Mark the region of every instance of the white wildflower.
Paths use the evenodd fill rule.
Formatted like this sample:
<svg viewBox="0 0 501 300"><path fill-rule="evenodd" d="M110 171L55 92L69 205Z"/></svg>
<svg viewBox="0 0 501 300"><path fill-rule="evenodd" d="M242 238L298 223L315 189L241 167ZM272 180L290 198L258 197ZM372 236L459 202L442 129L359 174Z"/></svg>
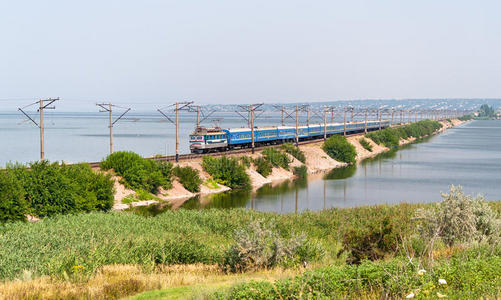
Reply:
<svg viewBox="0 0 501 300"><path fill-rule="evenodd" d="M406 299L409 299L414 298L415 294L411 292L411 293L406 296Z"/></svg>
<svg viewBox="0 0 501 300"><path fill-rule="evenodd" d="M439 284L446 285L447 284L446 280L441 278L441 279L438 280Z"/></svg>
<svg viewBox="0 0 501 300"><path fill-rule="evenodd" d="M418 272L418 273L419 276L423 276L426 272L426 270L422 269L421 268Z"/></svg>

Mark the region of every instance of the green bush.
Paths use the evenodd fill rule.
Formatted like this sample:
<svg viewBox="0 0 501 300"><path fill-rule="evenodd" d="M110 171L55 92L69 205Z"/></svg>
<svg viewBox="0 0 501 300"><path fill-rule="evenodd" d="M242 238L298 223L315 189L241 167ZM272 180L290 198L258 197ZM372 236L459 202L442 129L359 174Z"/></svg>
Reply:
<svg viewBox="0 0 501 300"><path fill-rule="evenodd" d="M373 148L371 144L364 138L360 138L359 141L359 142L363 148L370 152L372 152Z"/></svg>
<svg viewBox="0 0 501 300"><path fill-rule="evenodd" d="M304 163L306 162L306 158L304 152L297 147L295 146L291 143L286 143L282 145L282 149L286 152L290 154L298 160L303 163Z"/></svg>
<svg viewBox="0 0 501 300"><path fill-rule="evenodd" d="M458 120L463 121L468 121L473 119L473 115L469 114L467 115L465 115L458 118Z"/></svg>
<svg viewBox="0 0 501 300"><path fill-rule="evenodd" d="M350 219L343 218L340 232L343 246L343 251L348 251L349 255L347 259L348 263L359 263L365 259L375 260L395 255L402 237L406 237L410 236L414 233L415 225L412 218L418 206L412 205L403 204L396 206L382 205L364 208L350 208Z"/></svg>
<svg viewBox="0 0 501 300"><path fill-rule="evenodd" d="M286 170L290 169L289 168L289 163L291 162L288 156L284 153L279 150L272 148L267 148L262 151L262 153L263 157L267 160L271 162L272 165L276 167L280 167Z"/></svg>
<svg viewBox="0 0 501 300"><path fill-rule="evenodd" d="M386 129L371 132L366 134L365 137L369 138L379 145L382 145L390 148L399 146L399 138L401 134L400 135L398 131L401 129L385 128Z"/></svg>
<svg viewBox="0 0 501 300"><path fill-rule="evenodd" d="M251 158L247 156L242 156L239 158L241 163L247 168L249 168L250 167L252 158Z"/></svg>
<svg viewBox="0 0 501 300"><path fill-rule="evenodd" d="M256 171L262 175L264 177L266 177L272 173L273 166L271 162L261 157L259 157L253 160L253 162L256 168Z"/></svg>
<svg viewBox="0 0 501 300"><path fill-rule="evenodd" d="M300 165L302 166L295 166L293 169L293 174L299 178L306 178L308 174L307 171L307 167L304 165Z"/></svg>
<svg viewBox="0 0 501 300"><path fill-rule="evenodd" d="M253 221L249 226L235 232L235 242L226 251L222 265L223 269L232 272L240 272L274 267L279 265L286 266L292 266L318 259L322 253L321 249L310 241L304 233L297 235L293 234L291 238L285 239L278 234L273 225L265 224L261 221Z"/></svg>
<svg viewBox="0 0 501 300"><path fill-rule="evenodd" d="M21 184L10 172L0 171L0 224L7 222L14 221L20 221L26 219L25 215L27 211L27 205L24 196L24 192Z"/></svg>
<svg viewBox="0 0 501 300"><path fill-rule="evenodd" d="M173 173L178 179L185 189L193 193L196 193L200 191L200 186L202 183L198 170L192 168L192 167L188 166L182 167L177 166L173 169Z"/></svg>
<svg viewBox="0 0 501 300"><path fill-rule="evenodd" d="M20 165L9 166L7 172L13 174L23 187L24 195L28 205L28 213L36 216L43 217L59 214L86 212L97 210L105 211L110 209L114 202L114 196L113 183L108 175L94 172L88 164L64 165L43 161L30 164L29 169Z"/></svg>
<svg viewBox="0 0 501 300"><path fill-rule="evenodd" d="M349 163L356 163L356 155L357 155L355 147L349 143L345 137L340 135L333 135L326 140L323 145L322 148L330 157L338 161Z"/></svg>
<svg viewBox="0 0 501 300"><path fill-rule="evenodd" d="M357 264L364 260L377 260L396 253L400 239L401 230L399 230L399 224L395 223L395 219L388 215L384 215L377 220L372 219L362 227L358 226L347 229L349 230L344 234L343 241L344 250L349 251L349 256L347 262Z"/></svg>
<svg viewBox="0 0 501 300"><path fill-rule="evenodd" d="M387 128L382 130L370 132L365 135L366 137L371 139L378 144L383 145L387 147L398 147L400 138L405 139L412 137L416 138L420 138L431 135L439 129L442 128L442 124L440 122L429 120L423 120L418 122L396 128Z"/></svg>
<svg viewBox="0 0 501 300"><path fill-rule="evenodd" d="M229 291L212 293L208 298L215 299L402 299L413 293L417 299L436 299L446 297L454 299L496 299L499 295L499 287L501 283L501 257L497 256L491 257L455 257L450 260L439 261L433 269L420 276L417 271L421 268L414 262L410 262L400 259L378 262L365 262L359 265L331 266L307 272L296 277L280 279L273 282L267 281L253 281L235 284ZM445 279L448 284L444 285L439 284L438 279Z"/></svg>
<svg viewBox="0 0 501 300"><path fill-rule="evenodd" d="M100 165L102 169L106 170L113 169L117 175L121 176L124 180L124 184L129 188L134 189L143 189L157 195L160 186L166 189L170 189L172 185L171 181L172 165L171 163L167 163L144 159L139 155L135 153L126 151L119 151L111 154L102 161Z"/></svg>
<svg viewBox="0 0 501 300"><path fill-rule="evenodd" d="M248 188L250 185L250 178L246 171L246 167L239 163L239 159L233 157L229 158L224 156L218 158L210 156L204 156L202 164L203 168L209 173L216 182L227 186L231 188Z"/></svg>
<svg viewBox="0 0 501 300"><path fill-rule="evenodd" d="M461 187L456 187L452 185L448 194L442 194L443 201L433 204L431 208L421 209L416 212L416 219L421 221L418 228L423 238L429 240L440 239L449 246L459 243L486 242L497 243L501 241L501 223L496 213L491 208L480 194L475 198L464 194Z"/></svg>

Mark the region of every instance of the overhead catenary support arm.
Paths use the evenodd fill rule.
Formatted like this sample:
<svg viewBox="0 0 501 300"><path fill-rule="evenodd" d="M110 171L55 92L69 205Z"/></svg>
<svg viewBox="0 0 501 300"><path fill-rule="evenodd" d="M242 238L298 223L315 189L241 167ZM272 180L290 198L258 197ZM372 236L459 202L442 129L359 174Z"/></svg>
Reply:
<svg viewBox="0 0 501 300"><path fill-rule="evenodd" d="M108 112L109 114L109 141L110 139L109 146L110 153L111 155L114 151L113 132L113 128L114 124L118 122L123 116L131 110L131 108L121 107L122 106L113 105L110 101L109 103L105 103L95 104L103 109L99 112ZM120 108L125 110L114 122L113 120L113 108L115 107Z"/></svg>
<svg viewBox="0 0 501 300"><path fill-rule="evenodd" d="M165 113L164 113L162 109L157 109L158 112L162 114L165 118L175 125L176 143L176 162L179 162L179 111L185 110L191 112L196 111L194 107L192 107L193 101L188 101L190 102L177 102L165 108L170 108L174 107L173 109L175 113L175 121L174 121Z"/></svg>
<svg viewBox="0 0 501 300"><path fill-rule="evenodd" d="M45 158L44 145L44 110L47 109L55 109L55 107L51 106L50 105L56 101L59 101L59 98L50 98L48 99L41 99L38 101L28 105L22 108L18 108L19 112L20 111L39 128L40 132L40 159L42 162ZM25 112L24 109L31 106L37 104L38 104L38 110L40 118L39 124Z"/></svg>

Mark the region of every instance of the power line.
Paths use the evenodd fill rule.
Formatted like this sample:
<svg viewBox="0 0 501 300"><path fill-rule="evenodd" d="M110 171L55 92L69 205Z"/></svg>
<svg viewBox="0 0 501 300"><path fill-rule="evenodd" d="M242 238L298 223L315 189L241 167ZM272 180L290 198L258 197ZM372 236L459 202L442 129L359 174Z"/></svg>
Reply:
<svg viewBox="0 0 501 300"><path fill-rule="evenodd" d="M175 125L176 129L176 162L180 161L179 160L179 111L183 111L182 110L191 112L195 111L194 107L192 107L193 101L188 101L190 102L177 102L174 104L172 104L162 109L173 109L175 111L176 117L175 123L166 113L164 113L161 108L156 110L161 114L168 120Z"/></svg>
<svg viewBox="0 0 501 300"><path fill-rule="evenodd" d="M110 101L110 103L106 103L96 104L96 106L98 106L102 108L103 109L99 111L102 112L109 112L109 127L110 133L109 131L110 145L110 154L114 153L113 152L113 125L121 119L125 114L131 110L131 108L123 107L117 105L113 105ZM113 120L113 107L121 108L126 110L114 121Z"/></svg>
<svg viewBox="0 0 501 300"><path fill-rule="evenodd" d="M44 124L43 113L45 109L55 109L55 106L49 106L56 101L59 101L59 98L50 98L48 99L42 99L36 102L30 104L18 109L20 111L40 129L40 160L43 161L44 159ZM40 119L39 124L25 112L24 109L31 106L35 105L38 104L39 106L38 111L40 115Z"/></svg>

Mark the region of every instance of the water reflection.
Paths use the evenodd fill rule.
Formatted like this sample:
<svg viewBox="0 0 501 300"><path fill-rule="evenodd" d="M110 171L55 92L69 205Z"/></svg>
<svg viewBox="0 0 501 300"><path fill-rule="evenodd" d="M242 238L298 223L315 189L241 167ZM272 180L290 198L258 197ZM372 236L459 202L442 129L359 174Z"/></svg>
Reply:
<svg viewBox="0 0 501 300"><path fill-rule="evenodd" d="M391 151L365 161L358 165L333 170L326 174L311 175L307 180L303 179L266 185L255 191L235 191L190 199L181 207L189 209L241 207L263 211L272 211L280 213L291 213L309 210L320 210L335 207L348 207L386 203L391 204L404 202L413 203L424 203L440 200L440 192L446 192L450 184L462 185L466 193L483 193L488 200L501 200L501 171L501 122L491 121L477 121L457 128L451 129L444 133L401 148L397 151Z"/></svg>
<svg viewBox="0 0 501 300"><path fill-rule="evenodd" d="M323 178L325 180L334 180L345 179L350 177L354 175L357 169L357 165L352 165L350 166L344 167L342 168L334 169L327 173Z"/></svg>
<svg viewBox="0 0 501 300"><path fill-rule="evenodd" d="M189 209L216 208L232 208L245 207L249 200L252 194L250 190L233 190L228 192L216 194L209 195L204 197L196 196L186 201L180 208Z"/></svg>

